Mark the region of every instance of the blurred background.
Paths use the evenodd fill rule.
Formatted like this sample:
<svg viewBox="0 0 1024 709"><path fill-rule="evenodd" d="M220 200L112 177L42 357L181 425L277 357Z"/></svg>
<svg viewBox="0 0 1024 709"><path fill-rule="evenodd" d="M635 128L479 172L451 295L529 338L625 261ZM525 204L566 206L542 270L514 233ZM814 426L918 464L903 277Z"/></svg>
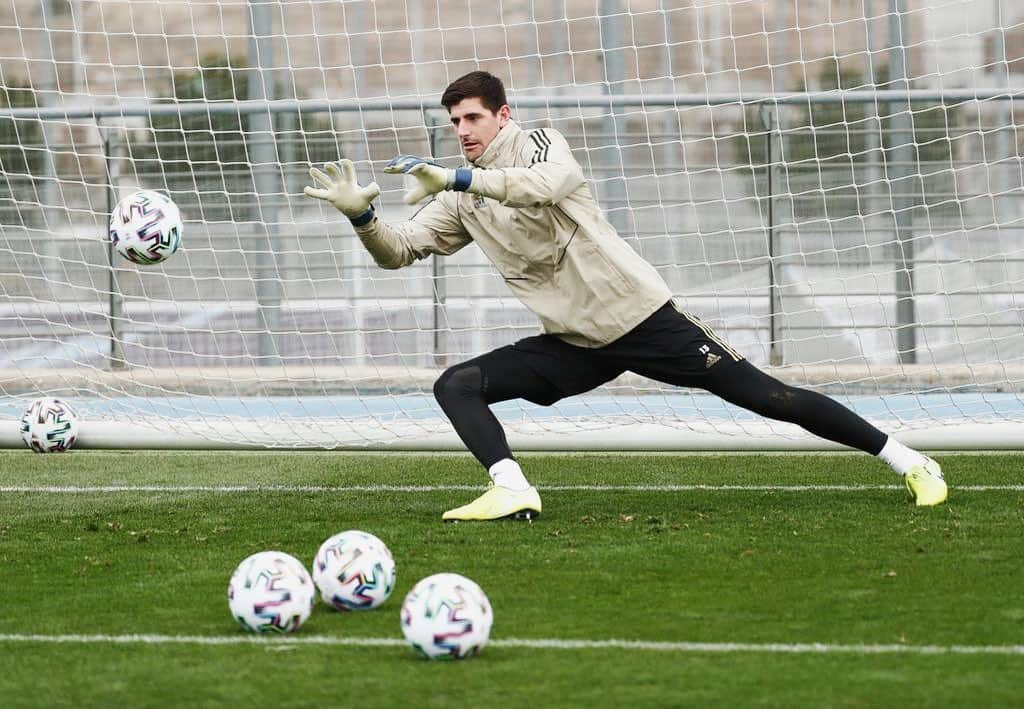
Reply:
<svg viewBox="0 0 1024 709"><path fill-rule="evenodd" d="M442 367L537 332L537 320L516 301L476 247L398 271L382 271L369 260L342 216L302 196L310 165L349 156L364 183L376 179L384 189L377 212L389 222L408 218L401 180L380 170L395 153L426 154L456 166L462 160L438 97L450 80L479 68L504 79L515 118L525 127L553 126L566 136L609 219L630 244L658 268L685 307L708 321L748 358L793 380L847 393L1018 391L1024 354L1024 248L1019 91L1024 64L1024 7L1007 0L589 0L473 2L69 0L0 1L0 369L6 395L65 388L101 397L143 393L425 393ZM108 212L119 197L141 187L166 192L186 218L182 251L160 266L138 267L112 254L107 237ZM633 396L641 385L626 378L609 391Z"/></svg>

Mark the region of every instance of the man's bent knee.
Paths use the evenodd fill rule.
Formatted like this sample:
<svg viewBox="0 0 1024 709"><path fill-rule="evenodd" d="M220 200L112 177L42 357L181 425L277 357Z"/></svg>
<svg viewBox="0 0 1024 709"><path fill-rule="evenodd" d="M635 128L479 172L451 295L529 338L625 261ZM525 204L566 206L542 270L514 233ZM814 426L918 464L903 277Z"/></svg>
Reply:
<svg viewBox="0 0 1024 709"><path fill-rule="evenodd" d="M462 364L454 366L446 370L436 381L433 388L435 397L442 407L454 400L460 400L483 398L483 376L479 366Z"/></svg>

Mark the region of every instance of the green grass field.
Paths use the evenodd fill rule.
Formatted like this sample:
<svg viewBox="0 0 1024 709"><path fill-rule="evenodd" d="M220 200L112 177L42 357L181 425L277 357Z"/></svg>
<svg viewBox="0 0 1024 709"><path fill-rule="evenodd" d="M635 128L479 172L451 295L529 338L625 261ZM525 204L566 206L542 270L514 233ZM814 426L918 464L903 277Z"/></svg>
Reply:
<svg viewBox="0 0 1024 709"><path fill-rule="evenodd" d="M1024 499L1020 455L940 456L951 485L950 503L937 508L916 509L886 466L865 456L523 456L524 467L543 495L545 513L536 523L441 524L440 512L471 499L486 478L470 457L288 453L76 452L48 457L12 450L0 454L0 557L6 576L2 594L5 622L0 632L0 707L319 706L700 706L973 707L1024 706ZM398 583L392 598L378 611L341 615L321 605L295 636L249 643L228 612L225 590L234 565L250 553L275 547L309 563L323 538L349 527L371 531L389 544L398 565ZM419 578L440 571L457 571L479 582L495 607L491 643L480 656L461 663L428 663L403 644L397 615L404 595ZM641 647L563 641L657 641L666 645ZM516 640L559 640L546 648Z"/></svg>

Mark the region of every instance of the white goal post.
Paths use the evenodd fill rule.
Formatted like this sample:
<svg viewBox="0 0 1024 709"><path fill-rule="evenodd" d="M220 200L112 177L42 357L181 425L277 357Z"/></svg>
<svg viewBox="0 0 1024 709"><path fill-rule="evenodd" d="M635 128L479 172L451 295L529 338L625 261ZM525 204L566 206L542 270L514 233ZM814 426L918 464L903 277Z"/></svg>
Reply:
<svg viewBox="0 0 1024 709"><path fill-rule="evenodd" d="M388 222L408 218L401 180L381 170L396 153L421 154L457 166L460 153L438 99L447 83L470 70L486 69L504 78L515 119L525 127L550 126L565 135L610 221L631 246L655 266L678 298L753 362L787 382L832 394L908 444L927 449L1024 449L1024 210L1019 107L1024 94L1024 11L1002 0L861 0L810 4L700 0L683 4L655 0L465 3L294 0L206 1L15 0L0 12L0 444L21 447L17 418L32 397L60 396L81 411L80 447L462 450L462 446L432 398L432 383L445 367L538 332L538 325L474 246L394 272L377 269L341 215L302 195L309 166L345 156L355 161L361 180L382 185L377 211ZM762 420L696 391L676 389L627 374L592 393L548 408L512 401L495 407L517 450L835 450L789 424ZM119 258L107 238L108 213L117 199L137 189L155 189L175 199L184 218L182 249L163 264L141 267Z"/></svg>

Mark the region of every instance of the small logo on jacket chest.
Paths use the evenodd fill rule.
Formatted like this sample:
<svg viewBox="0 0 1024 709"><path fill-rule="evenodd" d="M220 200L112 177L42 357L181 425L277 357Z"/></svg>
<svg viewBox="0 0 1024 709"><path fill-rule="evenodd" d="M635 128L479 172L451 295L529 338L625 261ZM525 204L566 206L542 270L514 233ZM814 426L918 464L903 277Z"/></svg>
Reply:
<svg viewBox="0 0 1024 709"><path fill-rule="evenodd" d="M486 206L485 198L481 195L475 193L473 200L473 207L478 209L482 208Z"/></svg>

